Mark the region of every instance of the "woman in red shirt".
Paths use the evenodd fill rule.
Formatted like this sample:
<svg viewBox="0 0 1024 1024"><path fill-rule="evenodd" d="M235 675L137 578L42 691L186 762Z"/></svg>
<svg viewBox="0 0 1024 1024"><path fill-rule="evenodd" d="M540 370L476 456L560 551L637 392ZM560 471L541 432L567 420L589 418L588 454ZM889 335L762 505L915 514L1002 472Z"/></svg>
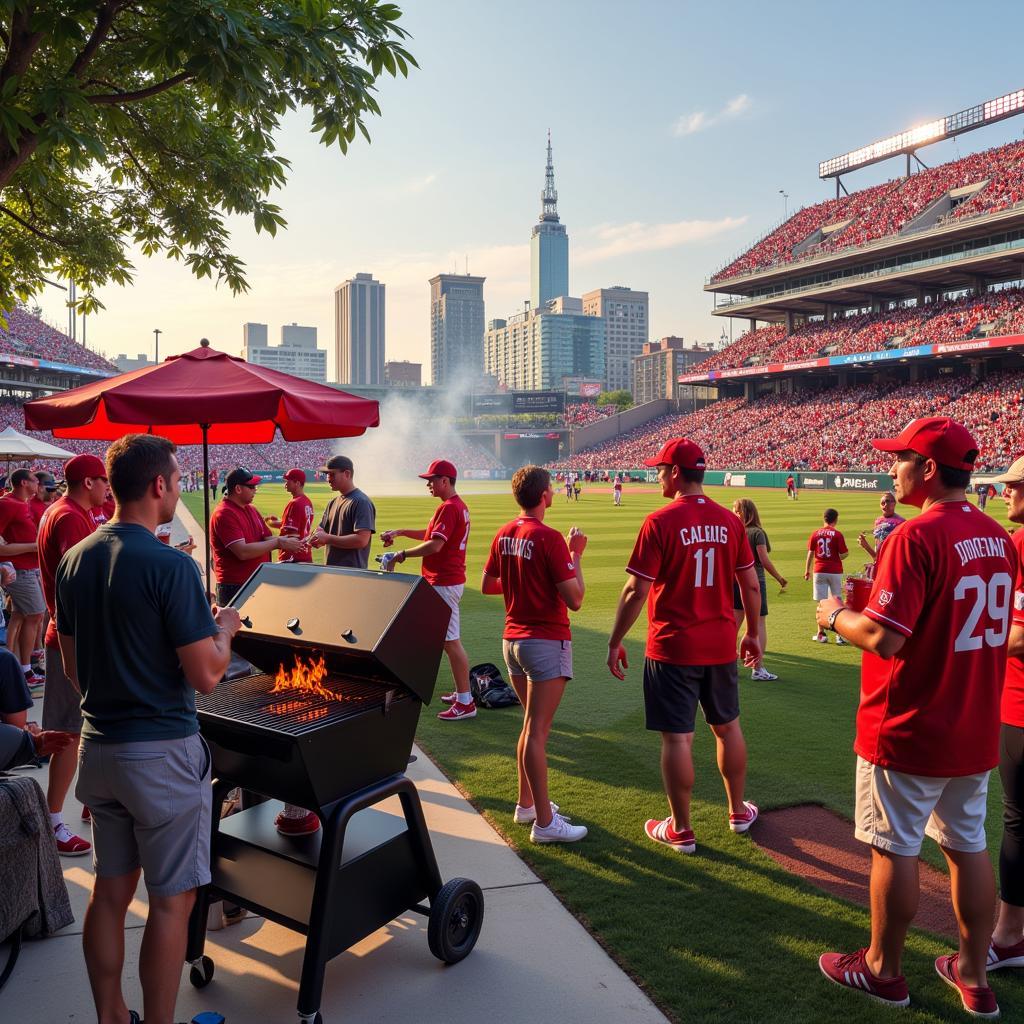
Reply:
<svg viewBox="0 0 1024 1024"><path fill-rule="evenodd" d="M532 823L531 841L542 843L578 841L587 835L587 827L570 824L548 797L546 745L553 719L573 669L568 610L579 611L585 591L581 562L587 536L573 526L566 539L542 522L546 511L552 505L553 493L549 471L537 466L520 467L512 479L512 491L522 513L499 530L492 543L482 578L483 594L503 594L506 611L503 651L511 682L524 708L524 724L517 746L519 793L514 818L520 824Z"/></svg>

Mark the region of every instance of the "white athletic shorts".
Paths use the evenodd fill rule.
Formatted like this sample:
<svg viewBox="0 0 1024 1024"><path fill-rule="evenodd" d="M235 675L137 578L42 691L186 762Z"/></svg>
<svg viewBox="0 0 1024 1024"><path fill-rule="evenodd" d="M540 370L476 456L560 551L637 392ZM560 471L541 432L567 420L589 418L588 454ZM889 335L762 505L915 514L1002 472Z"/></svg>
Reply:
<svg viewBox="0 0 1024 1024"><path fill-rule="evenodd" d="M464 591L464 584L447 586L435 585L434 589L442 597L452 610L451 617L449 621L445 642L460 639L460 604Z"/></svg>
<svg viewBox="0 0 1024 1024"><path fill-rule="evenodd" d="M825 600L831 595L843 600L844 596L844 583L842 574L826 573L813 573L813 596L815 600Z"/></svg>
<svg viewBox="0 0 1024 1024"><path fill-rule="evenodd" d="M944 848L967 853L983 852L987 849L985 825L989 773L950 778L937 778L901 773L875 765L858 756L856 769L855 834L857 839L896 855L917 857L926 834Z"/></svg>

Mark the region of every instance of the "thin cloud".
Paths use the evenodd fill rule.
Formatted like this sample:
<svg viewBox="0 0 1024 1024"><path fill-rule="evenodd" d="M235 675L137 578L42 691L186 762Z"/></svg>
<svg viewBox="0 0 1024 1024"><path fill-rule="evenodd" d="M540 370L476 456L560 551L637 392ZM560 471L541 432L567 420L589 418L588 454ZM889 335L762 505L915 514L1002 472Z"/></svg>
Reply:
<svg viewBox="0 0 1024 1024"><path fill-rule="evenodd" d="M747 112L751 107L750 97L746 94L739 94L728 101L721 110L715 113L709 113L705 111L698 111L682 115L673 123L672 132L676 137L683 137L697 133L711 127L720 122L733 119Z"/></svg>
<svg viewBox="0 0 1024 1024"><path fill-rule="evenodd" d="M675 222L656 223L632 222L624 224L602 224L593 229L594 243L586 242L576 251L574 262L582 265L595 263L622 255L671 249L691 243L704 241L743 226L747 220L747 216L727 217L716 220L686 220Z"/></svg>

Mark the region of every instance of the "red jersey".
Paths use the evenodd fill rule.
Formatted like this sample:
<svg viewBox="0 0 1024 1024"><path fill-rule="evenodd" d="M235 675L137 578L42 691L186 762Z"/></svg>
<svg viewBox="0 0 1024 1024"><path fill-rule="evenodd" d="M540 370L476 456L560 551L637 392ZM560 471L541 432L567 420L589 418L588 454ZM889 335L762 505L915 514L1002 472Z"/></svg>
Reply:
<svg viewBox="0 0 1024 1024"><path fill-rule="evenodd" d="M62 557L72 547L93 533L97 527L92 511L84 508L71 498L65 495L49 506L40 526L37 543L38 557L42 589L50 620L46 632L45 641L48 646L56 646L58 641L55 620L55 576Z"/></svg>
<svg viewBox="0 0 1024 1024"><path fill-rule="evenodd" d="M269 552L244 561L230 551L230 545L239 542L252 543L268 539L272 534L265 522L253 504L242 507L225 498L215 507L210 520L210 529L215 577L218 583L243 584L261 564L272 560Z"/></svg>
<svg viewBox="0 0 1024 1024"><path fill-rule="evenodd" d="M1008 657L1001 706L1001 719L1004 724L1024 728L1024 658ZM1017 566L1011 615L1011 621L1013 626L1024 626L1024 528L1019 528L1010 536L1017 558Z"/></svg>
<svg viewBox="0 0 1024 1024"><path fill-rule="evenodd" d="M565 540L558 532L532 517L523 515L500 528L492 543L484 571L489 576L500 578L506 611L503 639L549 639L567 641L571 639L567 606L557 590L557 584L576 578L576 571Z"/></svg>
<svg viewBox="0 0 1024 1024"><path fill-rule="evenodd" d="M29 504L32 515L37 527L50 505L37 497L34 497L29 500Z"/></svg>
<svg viewBox="0 0 1024 1024"><path fill-rule="evenodd" d="M812 533L808 541L807 550L814 552L813 573L841 574L843 570L841 555L847 553L848 549L842 533L833 527L824 526Z"/></svg>
<svg viewBox="0 0 1024 1024"><path fill-rule="evenodd" d="M100 507L91 510L91 513L98 526L113 519L116 509L116 502L111 498L104 501Z"/></svg>
<svg viewBox="0 0 1024 1024"><path fill-rule="evenodd" d="M37 525L28 502L21 501L9 495L0 499L0 536L9 544L37 543ZM16 570L35 569L39 567L38 554L34 551L12 556L9 560Z"/></svg>
<svg viewBox="0 0 1024 1024"><path fill-rule="evenodd" d="M646 516L625 571L653 582L648 599L648 635L646 653L648 658L677 665L713 665L736 661L736 626L733 608L733 579L738 570L754 566L753 556L743 526L737 516L703 495L682 495Z"/></svg>
<svg viewBox="0 0 1024 1024"><path fill-rule="evenodd" d="M999 762L1000 696L1004 679L1013 590L1018 570L1017 553L1004 528L967 501L939 502L892 533L880 549L871 594L864 614L908 638L899 652L887 660L865 651L862 658L861 691L854 750L868 762L904 773L935 777L959 777L988 771Z"/></svg>
<svg viewBox="0 0 1024 1024"><path fill-rule="evenodd" d="M435 511L424 533L424 539L441 538L444 542L442 548L435 554L422 557L422 576L430 585L449 586L464 584L466 580L466 551L470 529L469 509L458 494L453 494L450 498L442 502Z"/></svg>
<svg viewBox="0 0 1024 1024"><path fill-rule="evenodd" d="M286 506L282 518L282 524L279 531L282 536L307 537L312 530L314 510L311 500L302 493L292 498ZM278 562L312 563L312 552L306 548L295 553L281 551L278 555Z"/></svg>

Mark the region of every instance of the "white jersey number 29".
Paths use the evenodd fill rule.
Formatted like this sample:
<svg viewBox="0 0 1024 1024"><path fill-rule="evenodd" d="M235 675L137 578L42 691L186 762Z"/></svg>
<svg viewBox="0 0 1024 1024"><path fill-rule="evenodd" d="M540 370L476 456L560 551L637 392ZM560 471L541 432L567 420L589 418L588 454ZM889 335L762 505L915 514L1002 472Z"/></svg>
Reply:
<svg viewBox="0 0 1024 1024"><path fill-rule="evenodd" d="M954 652L979 650L985 645L998 648L1005 643L1008 635L1012 581L1008 573L996 573L987 582L977 574L959 578L954 591L954 598L958 601L973 597L974 603L969 612L965 624L955 639ZM974 633L984 613L998 625L998 630L990 627L984 629L983 633Z"/></svg>

